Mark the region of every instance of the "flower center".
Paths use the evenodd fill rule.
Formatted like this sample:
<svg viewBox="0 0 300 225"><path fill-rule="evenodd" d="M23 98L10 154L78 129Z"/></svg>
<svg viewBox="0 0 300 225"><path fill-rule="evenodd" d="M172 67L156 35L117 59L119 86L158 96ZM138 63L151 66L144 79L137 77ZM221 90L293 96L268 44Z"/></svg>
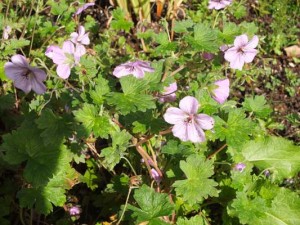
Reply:
<svg viewBox="0 0 300 225"><path fill-rule="evenodd" d="M193 119L194 119L194 115L188 115L188 116L185 120L186 123L192 123Z"/></svg>
<svg viewBox="0 0 300 225"><path fill-rule="evenodd" d="M29 78L32 74L32 73L29 69L26 71L27 72L22 75L23 76L27 79L29 79Z"/></svg>

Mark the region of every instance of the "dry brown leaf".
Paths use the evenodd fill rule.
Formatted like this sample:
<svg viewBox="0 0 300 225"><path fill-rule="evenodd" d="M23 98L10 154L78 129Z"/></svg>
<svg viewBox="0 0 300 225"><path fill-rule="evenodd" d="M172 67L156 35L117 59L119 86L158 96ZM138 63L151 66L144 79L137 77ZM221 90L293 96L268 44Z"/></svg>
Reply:
<svg viewBox="0 0 300 225"><path fill-rule="evenodd" d="M298 45L295 45L291 46L284 48L285 51L288 57L300 57L300 47Z"/></svg>

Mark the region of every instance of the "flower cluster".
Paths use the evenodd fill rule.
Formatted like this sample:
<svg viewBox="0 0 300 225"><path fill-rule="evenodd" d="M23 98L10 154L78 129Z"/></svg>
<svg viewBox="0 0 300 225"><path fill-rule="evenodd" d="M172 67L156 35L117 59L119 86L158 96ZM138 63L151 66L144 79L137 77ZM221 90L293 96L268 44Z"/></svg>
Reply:
<svg viewBox="0 0 300 225"><path fill-rule="evenodd" d="M84 45L88 45L90 42L88 35L88 33L85 33L85 30L83 26L79 26L78 33L74 32L71 35L71 39L64 42L62 48L58 46L54 45L49 46L44 54L48 57L57 65L57 67L56 71L59 77L66 79L70 76L71 70L74 66L78 64L80 60L80 57L84 55L86 52Z"/></svg>

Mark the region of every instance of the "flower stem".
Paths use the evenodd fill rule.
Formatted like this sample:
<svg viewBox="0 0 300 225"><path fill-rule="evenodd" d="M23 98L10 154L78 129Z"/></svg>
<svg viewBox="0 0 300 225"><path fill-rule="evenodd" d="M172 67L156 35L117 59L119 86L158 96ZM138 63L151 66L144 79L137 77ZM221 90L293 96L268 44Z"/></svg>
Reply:
<svg viewBox="0 0 300 225"><path fill-rule="evenodd" d="M216 151L207 157L207 159L211 159L213 157L218 153L224 149L227 145L228 144L225 144L222 146Z"/></svg>
<svg viewBox="0 0 300 225"><path fill-rule="evenodd" d="M126 157L122 156L120 157L123 159L128 163L132 170L135 176L137 176L137 174L135 170L130 162Z"/></svg>

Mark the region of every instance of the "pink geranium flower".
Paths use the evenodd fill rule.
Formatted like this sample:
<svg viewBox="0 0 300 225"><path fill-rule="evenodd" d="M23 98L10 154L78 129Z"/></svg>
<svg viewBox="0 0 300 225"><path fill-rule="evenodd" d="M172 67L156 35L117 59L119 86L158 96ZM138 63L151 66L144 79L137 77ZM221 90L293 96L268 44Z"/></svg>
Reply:
<svg viewBox="0 0 300 225"><path fill-rule="evenodd" d="M232 3L232 0L210 0L209 3L209 4L208 8L210 9L214 9L219 10L223 8L224 8Z"/></svg>
<svg viewBox="0 0 300 225"><path fill-rule="evenodd" d="M77 11L76 10L75 15L79 15L80 14L86 9L89 7L93 6L96 4L94 3L87 3L83 5L84 6L79 7Z"/></svg>
<svg viewBox="0 0 300 225"><path fill-rule="evenodd" d="M214 119L206 114L197 114L198 108L199 108L199 104L196 98L189 96L185 96L179 103L179 108L172 107L168 108L164 116L165 121L169 123L174 125L172 129L173 135L183 141L190 141L196 143L205 141L205 134L203 130L209 130L213 128L214 124Z"/></svg>
<svg viewBox="0 0 300 225"><path fill-rule="evenodd" d="M58 75L59 76L64 79L66 79L70 76L71 70L76 64L78 64L83 53L82 54L81 48L77 48L78 46L75 48L74 44L70 41L64 41L62 49L57 46L49 46L44 54L53 60L53 63L57 64L57 68L56 71Z"/></svg>
<svg viewBox="0 0 300 225"><path fill-rule="evenodd" d="M163 103L166 102L172 102L176 100L176 93L175 93L177 90L177 83L175 82L173 83L172 83L167 87L164 88L164 90L163 94L159 99L159 101Z"/></svg>
<svg viewBox="0 0 300 225"><path fill-rule="evenodd" d="M113 72L113 75L119 78L125 76L129 75L131 74L137 78L143 78L145 74L145 72L154 72L154 69L151 67L149 62L146 62L138 60L134 62L128 62L120 65L115 68Z"/></svg>
<svg viewBox="0 0 300 225"><path fill-rule="evenodd" d="M229 80L227 77L226 79L220 80L219 80L213 83L217 86L212 92L213 94L212 96L218 103L223 104L227 99L228 98L230 89L229 88Z"/></svg>
<svg viewBox="0 0 300 225"><path fill-rule="evenodd" d="M15 55L11 58L11 62L9 62L5 63L4 68L6 76L14 81L14 85L26 93L28 93L32 90L38 94L42 94L46 91L46 87L43 83L46 79L47 75L44 71L40 69L35 67L31 67L28 63L25 57L21 55Z"/></svg>
<svg viewBox="0 0 300 225"><path fill-rule="evenodd" d="M70 40L75 44L89 45L90 44L90 40L88 36L89 32L85 33L85 28L83 26L79 26L78 31L78 33L76 32L71 33L71 38Z"/></svg>
<svg viewBox="0 0 300 225"><path fill-rule="evenodd" d="M162 178L155 169L152 168L151 171L151 177L159 184L161 182Z"/></svg>
<svg viewBox="0 0 300 225"><path fill-rule="evenodd" d="M235 169L241 172L243 172L243 171L246 167L247 166L243 163L239 163L235 165Z"/></svg>
<svg viewBox="0 0 300 225"><path fill-rule="evenodd" d="M251 63L258 52L255 48L257 47L259 39L256 35L249 41L247 35L243 34L244 35L237 36L235 39L234 43L234 47L229 48L225 53L224 57L229 63L230 61L230 67L234 69L237 69L242 70L244 63Z"/></svg>
<svg viewBox="0 0 300 225"><path fill-rule="evenodd" d="M82 210L81 210L80 206L73 206L69 209L69 213L71 216L75 216L80 214Z"/></svg>

